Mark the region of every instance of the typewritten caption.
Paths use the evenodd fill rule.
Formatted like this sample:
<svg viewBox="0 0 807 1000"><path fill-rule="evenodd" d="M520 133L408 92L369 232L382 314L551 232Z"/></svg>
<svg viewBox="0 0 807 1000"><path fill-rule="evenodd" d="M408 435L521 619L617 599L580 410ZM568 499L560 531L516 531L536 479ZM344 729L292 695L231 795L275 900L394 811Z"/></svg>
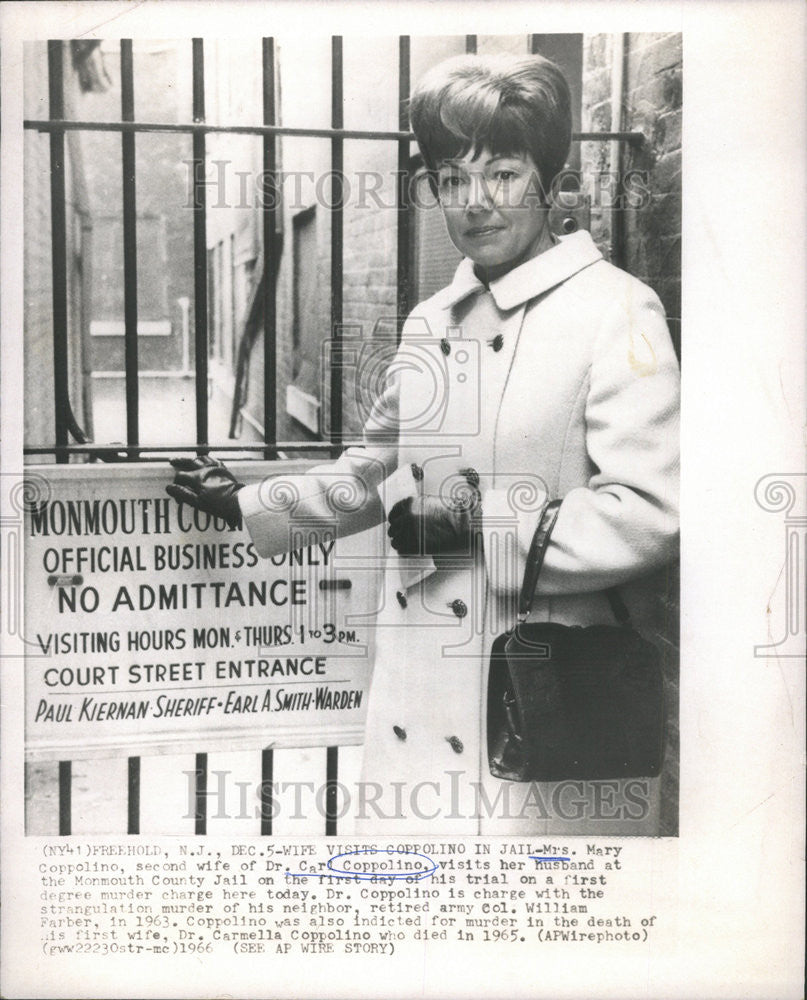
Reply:
<svg viewBox="0 0 807 1000"><path fill-rule="evenodd" d="M568 942L635 947L648 942L658 926L656 915L642 908L635 896L621 897L621 883L630 883L630 846L572 839L567 843L533 842L469 842L365 844L231 843L215 849L197 843L114 845L75 841L43 846L38 859L41 943L44 955L89 954L193 955L232 952L239 954L371 954L387 956L426 941L553 946Z"/></svg>

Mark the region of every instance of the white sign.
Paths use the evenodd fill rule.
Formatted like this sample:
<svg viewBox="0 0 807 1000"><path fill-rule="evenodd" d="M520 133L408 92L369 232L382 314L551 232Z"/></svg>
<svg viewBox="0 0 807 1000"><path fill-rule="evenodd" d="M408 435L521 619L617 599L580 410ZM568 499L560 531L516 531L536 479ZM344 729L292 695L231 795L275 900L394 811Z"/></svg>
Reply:
<svg viewBox="0 0 807 1000"><path fill-rule="evenodd" d="M337 544L333 536L321 535L309 546L263 560L259 557L246 532L173 500L164 493L172 474L164 465L41 466L30 479L39 495L27 506L25 530L26 648L26 740L28 756L42 758L89 757L122 749L129 754L190 749L330 745L361 742L368 690L368 649L365 623L373 598L368 560L352 560L349 553L367 544L366 535ZM289 462L268 464L246 463L238 473L245 479L289 471Z"/></svg>

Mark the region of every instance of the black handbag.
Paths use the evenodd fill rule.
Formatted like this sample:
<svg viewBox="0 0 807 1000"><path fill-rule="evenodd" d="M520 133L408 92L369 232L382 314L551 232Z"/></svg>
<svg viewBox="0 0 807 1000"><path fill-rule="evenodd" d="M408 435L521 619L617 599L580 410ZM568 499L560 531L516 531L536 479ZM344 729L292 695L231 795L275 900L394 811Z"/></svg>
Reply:
<svg viewBox="0 0 807 1000"><path fill-rule="evenodd" d="M661 771L664 741L664 690L659 651L631 627L627 609L615 588L605 592L618 624L583 627L527 622L537 581L561 501L551 501L543 511L531 545L519 600L518 622L510 631L497 637L492 646L488 688L488 754L491 773L498 778L516 781L555 781L567 779L604 779L657 776Z"/></svg>

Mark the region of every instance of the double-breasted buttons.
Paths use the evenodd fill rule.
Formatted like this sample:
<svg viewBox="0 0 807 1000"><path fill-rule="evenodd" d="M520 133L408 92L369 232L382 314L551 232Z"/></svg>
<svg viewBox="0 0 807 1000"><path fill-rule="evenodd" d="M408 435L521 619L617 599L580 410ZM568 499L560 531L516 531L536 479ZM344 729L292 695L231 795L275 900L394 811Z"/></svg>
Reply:
<svg viewBox="0 0 807 1000"><path fill-rule="evenodd" d="M455 599L448 604L455 616L461 619L467 615L468 609L466 603L460 599Z"/></svg>
<svg viewBox="0 0 807 1000"><path fill-rule="evenodd" d="M451 352L451 346L449 342L446 338L442 338L440 342L440 347L443 354L447 357Z"/></svg>
<svg viewBox="0 0 807 1000"><path fill-rule="evenodd" d="M497 334L491 339L487 341L488 346L492 348L494 352L499 352L502 348L504 339L502 334Z"/></svg>
<svg viewBox="0 0 807 1000"><path fill-rule="evenodd" d="M402 727L395 724L392 728L394 733L399 740L404 741L407 739L407 735L406 730Z"/></svg>
<svg viewBox="0 0 807 1000"><path fill-rule="evenodd" d="M416 463L412 462L411 465L411 472L413 477L416 482L419 482L423 480L423 475L424 475L422 467Z"/></svg>
<svg viewBox="0 0 807 1000"><path fill-rule="evenodd" d="M449 744L454 752L458 754L462 753L464 749L464 745L462 741L456 736L450 736L445 738Z"/></svg>
<svg viewBox="0 0 807 1000"><path fill-rule="evenodd" d="M406 609L408 602L406 596L402 591L398 590L396 593L396 598L401 608Z"/></svg>

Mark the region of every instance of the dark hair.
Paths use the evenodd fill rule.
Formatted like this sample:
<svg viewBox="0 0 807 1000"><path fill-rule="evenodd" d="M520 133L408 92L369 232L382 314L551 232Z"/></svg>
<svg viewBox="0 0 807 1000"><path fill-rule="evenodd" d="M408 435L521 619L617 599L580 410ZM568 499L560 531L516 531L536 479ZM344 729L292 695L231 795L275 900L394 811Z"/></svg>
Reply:
<svg viewBox="0 0 807 1000"><path fill-rule="evenodd" d="M554 177L564 168L571 140L571 102L567 81L556 64L538 55L469 55L447 59L429 70L419 82L410 99L411 123L434 190L436 172L442 160L464 156L473 150L476 155L486 146L496 155L529 153L538 168L543 191L548 197Z"/></svg>

